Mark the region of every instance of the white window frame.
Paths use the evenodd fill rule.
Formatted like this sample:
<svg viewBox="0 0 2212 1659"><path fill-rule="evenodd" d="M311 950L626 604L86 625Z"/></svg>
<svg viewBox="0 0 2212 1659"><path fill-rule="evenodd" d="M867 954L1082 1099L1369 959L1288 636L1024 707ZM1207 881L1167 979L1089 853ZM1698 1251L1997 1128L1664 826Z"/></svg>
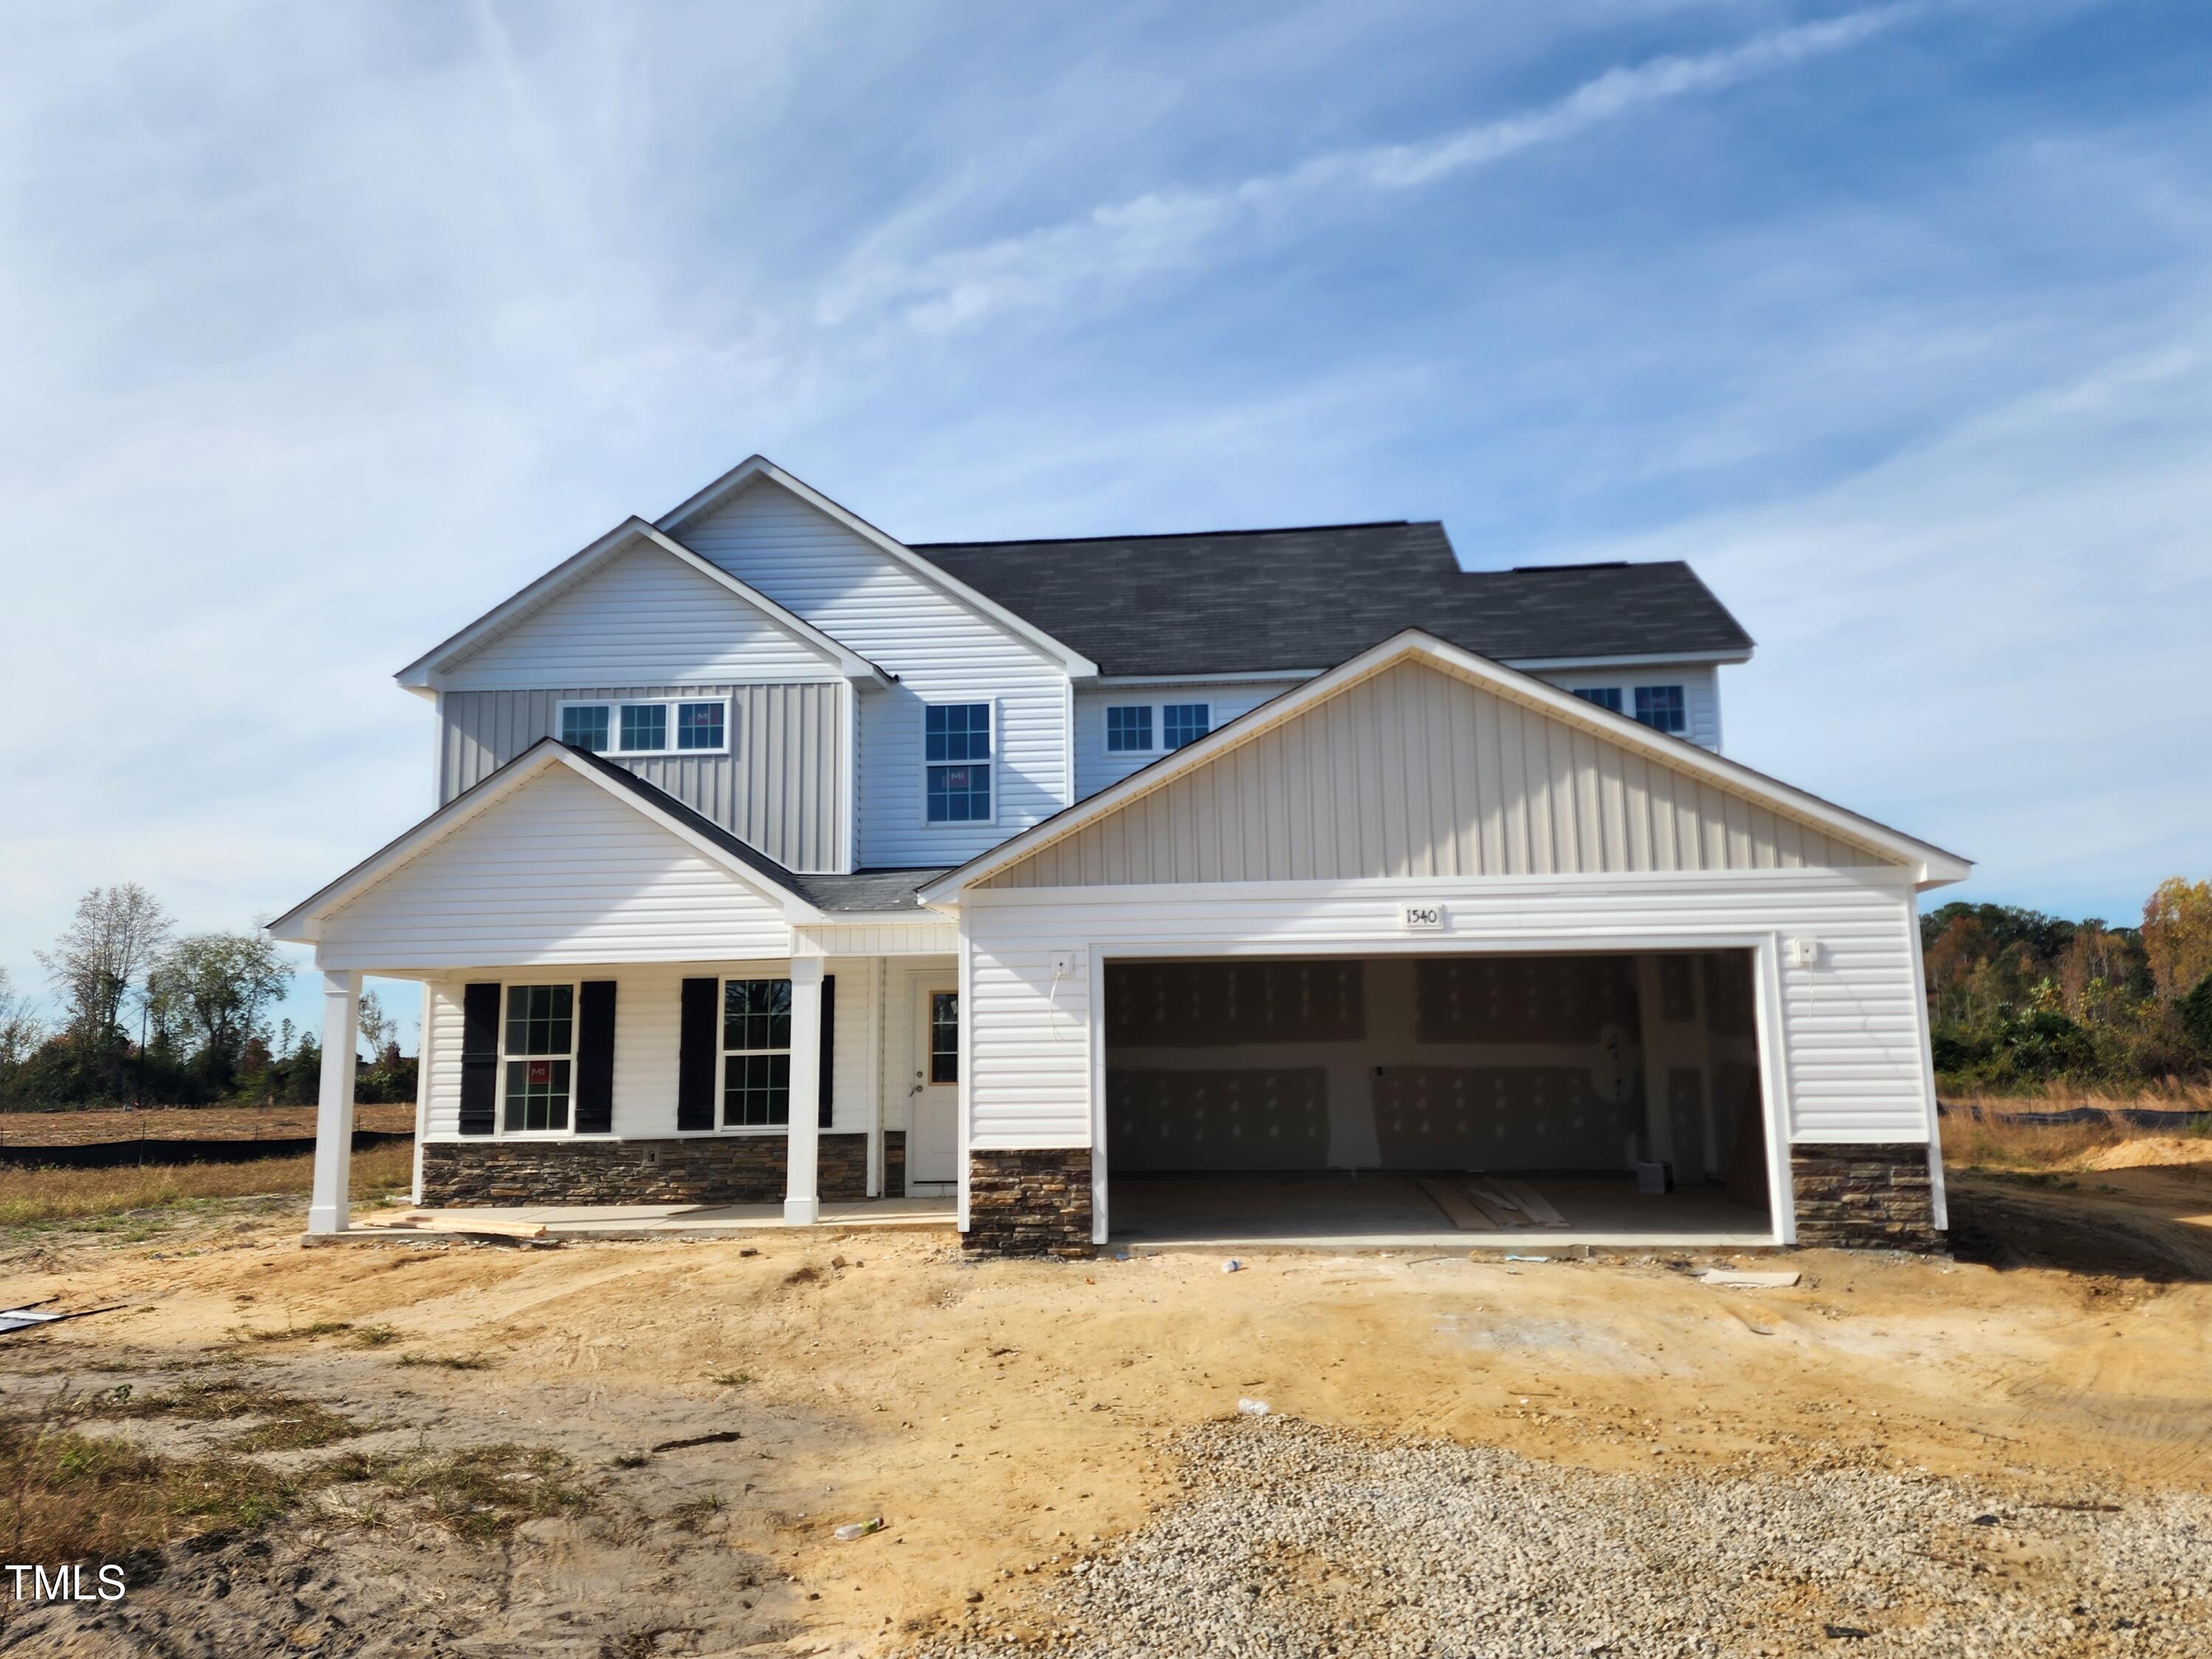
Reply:
<svg viewBox="0 0 2212 1659"><path fill-rule="evenodd" d="M1001 709L996 697L948 696L922 701L917 730L919 800L917 817L922 828L932 832L961 831L997 827L1003 810L997 779L997 762L1000 754ZM984 766L988 775L991 812L982 819L932 820L928 816L929 771L932 766L963 764ZM981 762L931 762L927 753L927 710L933 708L967 707L981 705L987 712L988 752Z"/></svg>
<svg viewBox="0 0 2212 1659"><path fill-rule="evenodd" d="M552 735L558 740L564 728L566 711L572 708L605 708L609 713L609 747L596 752L607 758L664 757L682 758L731 755L734 750L734 699L726 694L578 698L559 700L555 706ZM715 748L677 748L678 705L719 704L723 711L721 746ZM620 747L623 708L656 706L662 708L667 746L656 749L626 749Z"/></svg>
<svg viewBox="0 0 2212 1659"><path fill-rule="evenodd" d="M1692 708L1689 684L1684 681L1650 680L1639 684L1632 682L1625 690L1623 714L1627 717L1661 734L1687 738L1691 731ZM1636 708L1638 691L1656 691L1667 690L1674 690L1680 702L1682 723L1679 729L1671 730L1642 720Z"/></svg>
<svg viewBox="0 0 2212 1659"><path fill-rule="evenodd" d="M553 1140L575 1138L578 1051L581 1025L580 981L532 978L501 982L497 1031L497 1088L495 1104L495 1138L518 1140ZM509 1062L525 1062L533 1060L564 1060L570 1066L566 1127L557 1129L509 1129L506 1124ZM509 999L517 989L557 988L564 986L571 991L570 1040L567 1054L508 1054Z"/></svg>
<svg viewBox="0 0 2212 1659"><path fill-rule="evenodd" d="M1208 735L1218 727L1215 707L1209 698L1175 696L1158 700L1116 698L1103 703L1099 717L1101 751L1109 761L1122 757L1140 756L1157 757L1176 751L1166 745L1164 714L1167 707L1200 707L1206 711ZM1152 743L1148 748L1112 748L1107 709L1148 707L1152 712Z"/></svg>
<svg viewBox="0 0 2212 1659"><path fill-rule="evenodd" d="M728 1062L733 1058L781 1054L790 1060L791 1048L731 1049L726 1047L727 988L733 983L763 981L792 983L788 970L781 974L768 973L737 974L719 978L716 1012L717 1070L714 1103L714 1126L710 1131L691 1133L739 1136L788 1137L790 1112L793 1109L787 1071L787 1122L782 1125L768 1124L757 1125L732 1124L726 1121Z"/></svg>

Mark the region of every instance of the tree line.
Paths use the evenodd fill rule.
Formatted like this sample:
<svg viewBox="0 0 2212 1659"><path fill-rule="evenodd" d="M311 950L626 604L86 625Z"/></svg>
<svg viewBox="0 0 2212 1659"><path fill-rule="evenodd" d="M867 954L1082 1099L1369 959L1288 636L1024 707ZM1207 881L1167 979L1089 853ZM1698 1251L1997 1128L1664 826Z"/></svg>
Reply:
<svg viewBox="0 0 2212 1659"><path fill-rule="evenodd" d="M1951 902L1922 917L1932 1043L1939 1082L1948 1087L2001 1089L2052 1082L2133 1085L2203 1082L2212 1073L2212 881L2189 882L2177 876L2160 884L2146 902L2140 926L2114 926L2100 918L2069 921L2018 907Z"/></svg>
<svg viewBox="0 0 2212 1659"><path fill-rule="evenodd" d="M292 972L273 941L262 931L179 933L159 899L137 884L125 883L86 892L53 947L38 953L59 1005L59 1018L50 1018L0 968L0 1109L35 1109L110 1104L313 1103L318 1096L322 1051L316 1034L266 1017L289 990ZM416 1060L399 1052L396 1024L368 993L361 999L356 1099L365 1103L414 1099Z"/></svg>

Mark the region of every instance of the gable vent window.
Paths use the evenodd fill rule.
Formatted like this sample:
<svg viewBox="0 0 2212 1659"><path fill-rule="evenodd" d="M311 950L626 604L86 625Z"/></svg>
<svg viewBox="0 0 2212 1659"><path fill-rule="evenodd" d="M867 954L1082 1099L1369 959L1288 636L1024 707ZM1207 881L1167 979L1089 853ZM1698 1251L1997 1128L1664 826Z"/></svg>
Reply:
<svg viewBox="0 0 2212 1659"><path fill-rule="evenodd" d="M558 708L557 730L562 742L594 753L625 757L729 752L729 706L726 699L653 699L562 702Z"/></svg>
<svg viewBox="0 0 2212 1659"><path fill-rule="evenodd" d="M988 703L931 705L925 708L926 821L930 823L989 823L993 818L991 708Z"/></svg>
<svg viewBox="0 0 2212 1659"><path fill-rule="evenodd" d="M1620 687L1576 688L1571 694L1578 698L1593 703L1615 713L1623 711L1623 694Z"/></svg>
<svg viewBox="0 0 2212 1659"><path fill-rule="evenodd" d="M1680 684L1635 687L1634 717L1638 721L1661 732L1681 734L1687 727L1683 686Z"/></svg>
<svg viewBox="0 0 2212 1659"><path fill-rule="evenodd" d="M1166 704L1162 710L1163 745L1169 750L1177 749L1208 734L1210 728L1210 708L1206 703Z"/></svg>
<svg viewBox="0 0 2212 1659"><path fill-rule="evenodd" d="M1149 705L1109 706L1106 710L1106 734L1107 748L1109 752L1150 751L1152 748L1152 708Z"/></svg>

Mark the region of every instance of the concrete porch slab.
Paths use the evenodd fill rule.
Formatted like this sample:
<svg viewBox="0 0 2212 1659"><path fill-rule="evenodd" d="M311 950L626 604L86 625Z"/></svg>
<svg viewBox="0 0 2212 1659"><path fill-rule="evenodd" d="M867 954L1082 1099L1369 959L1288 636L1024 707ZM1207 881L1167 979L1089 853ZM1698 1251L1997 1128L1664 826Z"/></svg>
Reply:
<svg viewBox="0 0 2212 1659"><path fill-rule="evenodd" d="M1432 1249L1498 1250L1538 1255L1585 1246L1600 1249L1772 1248L1776 1241L1766 1214L1732 1202L1716 1188L1697 1188L1646 1197L1626 1180L1529 1177L1530 1184L1558 1209L1568 1224L1565 1227L1464 1228L1455 1225L1413 1178L1320 1174L1114 1178L1109 1194L1112 1244L1140 1254L1173 1250Z"/></svg>
<svg viewBox="0 0 2212 1659"><path fill-rule="evenodd" d="M733 1237L786 1228L781 1203L716 1206L545 1206L433 1209L414 1206L396 1211L381 1223L374 1214L354 1218L347 1236L417 1238L439 1237L441 1230L465 1231L473 1224L500 1225L534 1224L544 1227L544 1237L618 1240ZM952 1227L957 1220L957 1207L950 1199L905 1198L822 1204L815 1229L794 1228L794 1231L851 1228ZM395 1224L399 1215L428 1215L436 1218L437 1229L405 1229Z"/></svg>

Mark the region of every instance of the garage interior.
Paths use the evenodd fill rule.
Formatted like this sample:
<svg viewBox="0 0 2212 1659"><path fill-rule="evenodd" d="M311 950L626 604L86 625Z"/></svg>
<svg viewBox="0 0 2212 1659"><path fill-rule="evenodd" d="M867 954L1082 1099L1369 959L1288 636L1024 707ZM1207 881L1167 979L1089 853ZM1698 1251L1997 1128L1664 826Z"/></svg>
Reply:
<svg viewBox="0 0 2212 1659"><path fill-rule="evenodd" d="M1106 965L1107 1205L1111 1240L1140 1248L1235 1243L1504 1245L1765 1244L1773 1240L1749 951L1423 956L1114 961Z"/></svg>

